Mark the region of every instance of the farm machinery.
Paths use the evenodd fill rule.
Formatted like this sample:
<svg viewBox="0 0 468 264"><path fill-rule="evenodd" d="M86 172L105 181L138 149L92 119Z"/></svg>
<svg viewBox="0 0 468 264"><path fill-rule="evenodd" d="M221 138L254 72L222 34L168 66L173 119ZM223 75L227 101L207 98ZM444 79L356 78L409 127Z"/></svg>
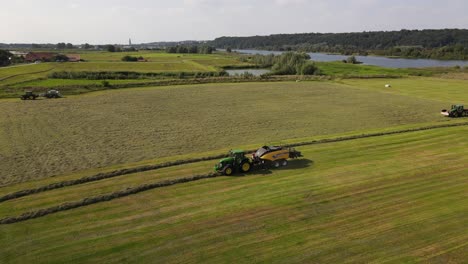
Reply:
<svg viewBox="0 0 468 264"><path fill-rule="evenodd" d="M45 94L41 94L41 96L42 96L49 99L56 98L62 98L62 97L61 93L57 90L48 90Z"/></svg>
<svg viewBox="0 0 468 264"><path fill-rule="evenodd" d="M24 92L26 93L20 96L21 100L34 100L39 97L39 95L34 93L35 92L30 91L26 91L28 92Z"/></svg>
<svg viewBox="0 0 468 264"><path fill-rule="evenodd" d="M56 98L61 98L63 97L59 91L57 90L49 90L45 93L39 94L37 94L31 91L26 91L25 94L21 95L21 100L34 100L38 98L39 97L44 97L49 99Z"/></svg>
<svg viewBox="0 0 468 264"><path fill-rule="evenodd" d="M246 156L246 152L242 150L231 150L228 157L222 159L214 167L215 171L223 173L225 175L231 175L236 172L245 173L249 172L252 168L269 168L273 167L276 168L288 165L288 159L293 159L302 157L302 153L292 148L287 148L276 146L263 146L257 150L249 157Z"/></svg>
<svg viewBox="0 0 468 264"><path fill-rule="evenodd" d="M457 118L458 117L468 117L468 109L465 109L463 105L452 105L450 110L443 109L441 112L441 114L445 116Z"/></svg>

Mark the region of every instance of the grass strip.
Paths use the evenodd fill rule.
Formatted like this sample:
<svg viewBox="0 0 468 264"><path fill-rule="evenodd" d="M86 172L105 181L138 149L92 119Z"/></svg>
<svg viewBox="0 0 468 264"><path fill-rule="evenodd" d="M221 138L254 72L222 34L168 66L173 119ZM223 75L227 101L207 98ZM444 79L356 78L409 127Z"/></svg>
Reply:
<svg viewBox="0 0 468 264"><path fill-rule="evenodd" d="M102 180L125 175L142 172L182 165L217 159L227 157L227 154L219 154L210 156L169 162L153 165L149 165L123 169L84 177L77 179L54 183L36 188L23 190L11 193L0 197L0 203L2 202L52 190L80 184ZM284 145L286 147L295 147L309 145L329 143L358 139L382 136L429 130L433 129L453 127L464 126L468 125L468 121L463 123L447 124L435 125L417 128L377 133L364 134L326 139L308 141ZM256 150L247 150L246 152L255 152Z"/></svg>
<svg viewBox="0 0 468 264"><path fill-rule="evenodd" d="M3 81L14 77L26 75L36 74L48 72L56 68L50 68L50 69L34 72L24 73L12 75L5 77L0 79L0 81Z"/></svg>
<svg viewBox="0 0 468 264"><path fill-rule="evenodd" d="M171 186L177 184L178 184L196 181L204 179L219 177L221 173L207 173L209 174L197 175L176 179L140 185L132 188L128 188L124 190L118 191L108 194L101 195L83 199L79 201L66 203L43 209L27 212L15 217L7 217L0 220L0 224L11 224L28 220L45 216L51 214L98 203L112 200L123 197L153 189Z"/></svg>

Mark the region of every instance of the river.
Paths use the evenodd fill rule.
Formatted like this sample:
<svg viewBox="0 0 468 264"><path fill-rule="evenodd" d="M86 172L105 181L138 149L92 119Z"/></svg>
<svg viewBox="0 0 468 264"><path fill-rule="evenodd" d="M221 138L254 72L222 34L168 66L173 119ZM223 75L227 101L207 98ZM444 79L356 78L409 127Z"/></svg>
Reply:
<svg viewBox="0 0 468 264"><path fill-rule="evenodd" d="M357 60L361 62L365 65L372 65L390 68L416 68L435 67L439 67L468 66L468 61L452 60L444 60L422 59L391 58L378 56L355 56ZM313 61L320 61L324 62L335 61L341 61L346 59L350 56L343 55L339 55L320 53L308 53ZM272 53L278 55L284 53L280 51L252 50L233 50L240 53L249 54L258 54L267 55Z"/></svg>

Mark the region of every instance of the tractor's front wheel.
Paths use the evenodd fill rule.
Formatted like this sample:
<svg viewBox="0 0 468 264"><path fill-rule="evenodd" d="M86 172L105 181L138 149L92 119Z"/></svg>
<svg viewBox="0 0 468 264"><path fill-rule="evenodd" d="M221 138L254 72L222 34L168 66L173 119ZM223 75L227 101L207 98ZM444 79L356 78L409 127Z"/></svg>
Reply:
<svg viewBox="0 0 468 264"><path fill-rule="evenodd" d="M251 169L251 163L247 161L244 161L241 165L240 167L242 172L245 173L249 172Z"/></svg>
<svg viewBox="0 0 468 264"><path fill-rule="evenodd" d="M226 166L223 170L223 174L227 176L228 176L232 175L234 171L233 170L232 166Z"/></svg>
<svg viewBox="0 0 468 264"><path fill-rule="evenodd" d="M275 168L279 168L281 164L280 165L280 161L276 160L278 161L275 161L274 160L273 165Z"/></svg>

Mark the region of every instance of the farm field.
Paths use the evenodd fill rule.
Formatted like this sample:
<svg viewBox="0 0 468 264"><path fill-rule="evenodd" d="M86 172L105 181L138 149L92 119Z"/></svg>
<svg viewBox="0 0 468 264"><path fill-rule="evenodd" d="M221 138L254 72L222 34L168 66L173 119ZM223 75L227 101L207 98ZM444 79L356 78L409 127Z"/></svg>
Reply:
<svg viewBox="0 0 468 264"><path fill-rule="evenodd" d="M444 102L449 102L468 105L468 80L445 79L437 78L417 78L415 77L410 79L406 78L402 79L384 80L386 79L360 80L353 79L347 80L343 80L340 82L359 88L391 94L395 94ZM392 88L385 88L385 84L391 84ZM446 106L450 107L451 104Z"/></svg>
<svg viewBox="0 0 468 264"><path fill-rule="evenodd" d="M43 79L39 80L34 80L26 82L13 85L13 87L46 87L50 88L66 86L75 86L98 85L102 85L103 80L99 80L77 79ZM154 81L154 79L124 79L120 80L106 80L112 85L121 84L136 83L140 83Z"/></svg>
<svg viewBox="0 0 468 264"><path fill-rule="evenodd" d="M339 76L343 77L350 76L362 77L371 76L391 76L395 77L402 76L425 76L427 77L435 75L450 74L454 74L454 76L467 73L467 69L462 69L446 67L424 68L388 68L376 66L360 64L353 64L345 63L337 61L338 62L315 62L319 68L322 74L333 76Z"/></svg>
<svg viewBox="0 0 468 264"><path fill-rule="evenodd" d="M248 263L254 262L299 263L309 262L337 263L344 259L350 262L458 263L467 258L468 234L464 232L467 220L468 162L467 119L452 120L442 117L438 112L454 103L468 104L468 84L462 79L410 77L398 79L341 79L334 81L210 84L120 89L96 92L54 100L21 101L17 99L0 100L0 197L16 192L117 170L224 153L233 148L251 149L265 144L282 144L450 124L464 125L297 147L306 157L291 162L287 168L254 172L234 177L218 177L153 189L12 224L0 224L0 263L77 263L100 262L165 263ZM216 159L135 173L59 188L0 202L0 219L18 216L30 212L84 201L149 184L212 172ZM50 87L61 85L90 85L102 81L46 79L20 83ZM114 65L126 63L108 61L104 58L97 58L92 62L72 65ZM43 63L20 69L26 76L36 67L46 71L52 64ZM140 80L111 80L111 85L146 81ZM199 63L207 68L218 66Z"/></svg>
<svg viewBox="0 0 468 264"><path fill-rule="evenodd" d="M94 168L99 168L165 157L233 148L240 145L261 144L282 144L284 140L414 124L433 122L449 122L438 112L452 103L395 94L389 94L363 88L329 82L216 84L151 88L138 88L101 92L58 100L43 100L29 101L9 100L0 102L0 149L2 173L0 180L1 185L22 182ZM443 92L433 86L434 92Z"/></svg>
<svg viewBox="0 0 468 264"><path fill-rule="evenodd" d="M437 263L460 263L467 258L468 235L465 231L468 206L466 199L468 188L468 141L460 139L468 133L468 126L461 126L300 147L305 158L291 162L288 168L276 170L255 172L243 177L220 177L151 190L110 201L87 206L1 227L0 245L2 249L1 263L62 263L67 262L150 263L156 260L166 263L194 262L215 263L248 263L254 262L297 263L311 262L326 263L337 263L345 259L350 262ZM211 171L214 161L198 163L149 172L132 174L89 184L79 185L3 202L0 212L2 217L85 198L146 183Z"/></svg>
<svg viewBox="0 0 468 264"><path fill-rule="evenodd" d="M159 52L120 52L116 53L102 52L85 52L80 54L82 58L86 62L74 63L45 63L25 65L14 67L0 68L0 86L12 86L19 87L24 82L34 80L47 78L48 74L55 71L108 71L112 72L121 71L152 73L175 72L215 72L226 66L234 66L238 67L243 65L247 67L252 65L242 62L234 57L222 54L212 54L208 55L200 54L170 54ZM126 55L135 56L141 56L148 60L148 62L122 62L121 58Z"/></svg>

